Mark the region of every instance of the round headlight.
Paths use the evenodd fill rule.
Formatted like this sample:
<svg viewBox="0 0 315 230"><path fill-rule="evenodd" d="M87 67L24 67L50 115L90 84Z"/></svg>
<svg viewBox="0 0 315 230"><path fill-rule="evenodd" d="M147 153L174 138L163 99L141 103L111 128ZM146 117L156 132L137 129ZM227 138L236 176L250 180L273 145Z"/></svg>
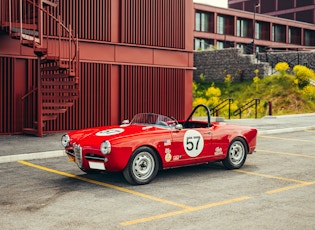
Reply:
<svg viewBox="0 0 315 230"><path fill-rule="evenodd" d="M67 147L69 145L70 141L70 137L66 134L62 136L61 140L61 144L65 147Z"/></svg>
<svg viewBox="0 0 315 230"><path fill-rule="evenodd" d="M102 142L102 143L100 147L100 151L105 155L110 153L111 151L111 146L110 142L106 140L107 141Z"/></svg>

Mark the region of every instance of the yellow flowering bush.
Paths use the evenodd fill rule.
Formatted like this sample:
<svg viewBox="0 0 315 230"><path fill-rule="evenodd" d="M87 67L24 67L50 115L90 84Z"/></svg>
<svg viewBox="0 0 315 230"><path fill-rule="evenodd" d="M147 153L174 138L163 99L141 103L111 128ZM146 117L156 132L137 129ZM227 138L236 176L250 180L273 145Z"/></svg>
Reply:
<svg viewBox="0 0 315 230"><path fill-rule="evenodd" d="M289 63L284 62L280 62L275 65L275 70L280 72L282 75L286 73L286 70L287 72L290 68L288 64Z"/></svg>
<svg viewBox="0 0 315 230"><path fill-rule="evenodd" d="M303 94L309 98L309 100L311 100L315 99L315 87L312 85L308 85L304 87L302 91Z"/></svg>
<svg viewBox="0 0 315 230"><path fill-rule="evenodd" d="M308 68L305 66L300 65L296 65L295 67L294 65L293 71L295 76L298 81L298 86L302 88L309 84L310 80L311 79L315 79L315 74L313 70Z"/></svg>

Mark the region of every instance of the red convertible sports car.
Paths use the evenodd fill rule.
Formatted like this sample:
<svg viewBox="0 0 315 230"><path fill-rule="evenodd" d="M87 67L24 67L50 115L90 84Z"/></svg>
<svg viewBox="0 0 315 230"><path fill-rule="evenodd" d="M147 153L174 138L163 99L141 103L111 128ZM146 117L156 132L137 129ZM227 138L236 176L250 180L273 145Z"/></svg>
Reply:
<svg viewBox="0 0 315 230"><path fill-rule="evenodd" d="M143 113L135 115L131 122L125 120L122 125L116 126L106 126L86 129L70 132L62 136L62 143L69 158L74 161L81 170L87 173L98 171L104 171L115 172L122 171L125 179L132 184L146 184L152 181L155 177L159 170L177 167L200 164L217 161L222 161L223 165L228 169L238 169L244 165L247 155L255 151L257 131L255 128L243 126L231 125L224 123L210 122L210 111L208 107L204 105L197 105L188 118L182 121L177 121L175 118L152 113ZM207 111L207 121L197 121L192 119L195 111L202 106Z"/></svg>

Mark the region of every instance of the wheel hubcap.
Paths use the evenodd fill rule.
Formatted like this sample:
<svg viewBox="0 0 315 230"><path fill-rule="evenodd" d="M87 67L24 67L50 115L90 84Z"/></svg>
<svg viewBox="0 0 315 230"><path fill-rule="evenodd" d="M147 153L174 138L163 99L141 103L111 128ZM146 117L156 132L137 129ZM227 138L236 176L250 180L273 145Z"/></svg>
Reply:
<svg viewBox="0 0 315 230"><path fill-rule="evenodd" d="M144 180L150 177L153 172L154 168L154 160L151 154L147 152L144 152L137 155L133 162L133 168L132 166L133 174L139 179Z"/></svg>
<svg viewBox="0 0 315 230"><path fill-rule="evenodd" d="M231 146L230 150L230 154L229 152L231 161L234 165L236 165L242 162L243 159L245 154L244 154L245 152L244 147L240 142L236 142Z"/></svg>

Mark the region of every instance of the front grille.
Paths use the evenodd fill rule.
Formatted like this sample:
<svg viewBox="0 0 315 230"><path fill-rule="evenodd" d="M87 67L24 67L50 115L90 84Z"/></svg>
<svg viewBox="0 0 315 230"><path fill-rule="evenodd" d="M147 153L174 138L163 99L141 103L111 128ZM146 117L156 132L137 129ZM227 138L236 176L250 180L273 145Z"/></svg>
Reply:
<svg viewBox="0 0 315 230"><path fill-rule="evenodd" d="M88 160L95 160L104 162L104 158L105 157L94 154L86 153L88 154L85 154L84 158Z"/></svg>
<svg viewBox="0 0 315 230"><path fill-rule="evenodd" d="M73 147L74 147L74 151L76 163L77 163L79 167L82 167L82 149L80 145L78 145L74 144Z"/></svg>

